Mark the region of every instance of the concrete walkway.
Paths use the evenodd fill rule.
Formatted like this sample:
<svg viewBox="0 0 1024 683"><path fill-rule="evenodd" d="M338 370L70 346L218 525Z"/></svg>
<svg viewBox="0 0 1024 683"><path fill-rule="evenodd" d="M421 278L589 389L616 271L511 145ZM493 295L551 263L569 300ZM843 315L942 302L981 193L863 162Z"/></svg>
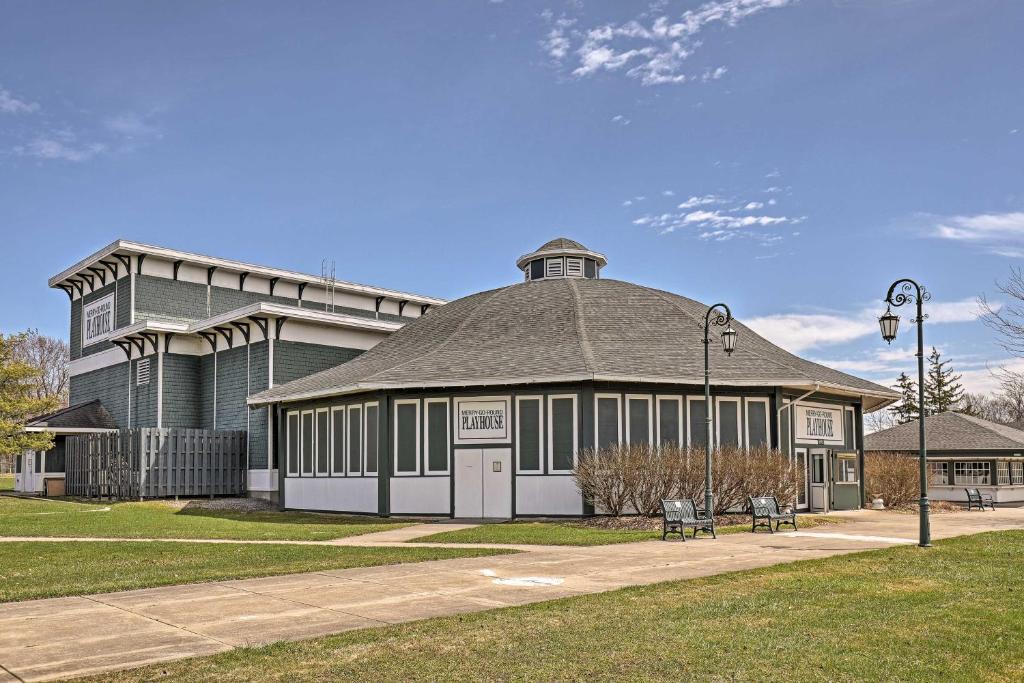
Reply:
<svg viewBox="0 0 1024 683"><path fill-rule="evenodd" d="M616 589L625 586L696 577L903 544L916 539L917 519L914 515L860 511L846 514L850 521L832 533L828 528L796 533L723 535L716 539L664 543L659 541L589 547L518 546L520 554L351 569L129 591L118 593L0 604L0 682L42 680L69 677L224 651L234 647L319 636L344 631ZM933 534L938 538L1001 529L1024 528L1024 508L933 516ZM415 526L329 542L333 545L392 545L465 525L432 524Z"/></svg>

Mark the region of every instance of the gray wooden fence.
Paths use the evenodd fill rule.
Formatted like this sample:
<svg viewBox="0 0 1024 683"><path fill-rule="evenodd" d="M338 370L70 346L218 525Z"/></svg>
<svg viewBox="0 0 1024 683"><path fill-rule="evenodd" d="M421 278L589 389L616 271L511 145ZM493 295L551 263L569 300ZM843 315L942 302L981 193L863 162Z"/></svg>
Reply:
<svg viewBox="0 0 1024 683"><path fill-rule="evenodd" d="M68 437L66 441L66 493L73 496L114 498L118 499L189 496L242 495L246 489L246 431L138 428L113 432Z"/></svg>

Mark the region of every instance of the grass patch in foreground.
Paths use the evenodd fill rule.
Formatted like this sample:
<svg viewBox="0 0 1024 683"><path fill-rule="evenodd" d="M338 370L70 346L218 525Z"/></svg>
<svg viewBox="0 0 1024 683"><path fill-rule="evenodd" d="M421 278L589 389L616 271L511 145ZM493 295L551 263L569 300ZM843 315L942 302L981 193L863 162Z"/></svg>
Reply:
<svg viewBox="0 0 1024 683"><path fill-rule="evenodd" d="M13 491L15 482L14 474L0 474L0 491Z"/></svg>
<svg viewBox="0 0 1024 683"><path fill-rule="evenodd" d="M45 536L123 538L180 538L246 540L328 540L390 529L411 524L407 521L396 521L368 516L362 517L327 514L270 511L242 512L185 506L181 508L159 501L143 502L86 503L66 500L28 499L6 496L0 498L0 536Z"/></svg>
<svg viewBox="0 0 1024 683"><path fill-rule="evenodd" d="M172 542L28 542L0 543L0 602L116 591L158 586L247 578L314 571L499 554L504 552L484 549L396 548L369 548L257 544L207 544Z"/></svg>
<svg viewBox="0 0 1024 683"><path fill-rule="evenodd" d="M486 524L463 530L444 532L414 539L409 542L505 544L588 546L655 540L661 539L662 531L626 529L602 528L571 520L553 522L519 521L494 524ZM820 515L803 515L798 518L799 528L804 529L844 523L843 518ZM717 534L750 532L750 524L717 527ZM677 535L673 534L670 539L678 540ZM784 526L783 531L793 529ZM758 532L769 533L762 529Z"/></svg>
<svg viewBox="0 0 1024 683"><path fill-rule="evenodd" d="M384 628L355 631L325 638L243 649L97 677L94 681L317 681L554 680L849 681L1022 680L1024 660L1017 656L1024 644L1024 616L1019 587L1024 585L1024 532L1008 531L940 541L932 550L902 547L734 573L698 580L660 584Z"/></svg>

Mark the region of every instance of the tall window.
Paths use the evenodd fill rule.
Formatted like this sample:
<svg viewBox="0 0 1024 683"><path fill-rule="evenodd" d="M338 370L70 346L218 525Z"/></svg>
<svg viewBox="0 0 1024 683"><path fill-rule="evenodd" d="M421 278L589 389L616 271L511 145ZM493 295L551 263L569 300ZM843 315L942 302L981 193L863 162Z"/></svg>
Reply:
<svg viewBox="0 0 1024 683"><path fill-rule="evenodd" d="M688 415L689 419L688 423L689 445L703 449L706 445L707 431L706 416L707 418L706 406L703 398L693 398L688 400Z"/></svg>
<svg viewBox="0 0 1024 683"><path fill-rule="evenodd" d="M345 452L346 440L345 435L346 431L345 427L346 421L344 407L337 407L332 409L332 474L339 476L345 474Z"/></svg>
<svg viewBox="0 0 1024 683"><path fill-rule="evenodd" d="M449 426L448 399L426 399L425 404L426 415L424 440L427 450L426 457L428 473L447 473L449 469L448 465L449 457Z"/></svg>
<svg viewBox="0 0 1024 683"><path fill-rule="evenodd" d="M364 472L368 475L375 475L378 470L378 439L379 408L377 403L367 403L365 407L365 449L366 451Z"/></svg>
<svg viewBox="0 0 1024 683"><path fill-rule="evenodd" d="M348 457L348 471L350 475L357 475L361 473L362 449L363 444L362 421L362 408L359 404L354 406L348 406L348 447L347 451Z"/></svg>
<svg viewBox="0 0 1024 683"><path fill-rule="evenodd" d="M395 418L394 422L395 440L395 473L401 475L419 474L419 400L400 400L394 402Z"/></svg>
<svg viewBox="0 0 1024 683"><path fill-rule="evenodd" d="M291 412L287 414L286 428L287 440L287 453L286 458L288 475L297 475L299 470L300 433L298 412Z"/></svg>
<svg viewBox="0 0 1024 683"><path fill-rule="evenodd" d="M1011 484L1016 485L1024 484L1024 462L1011 462Z"/></svg>
<svg viewBox="0 0 1024 683"><path fill-rule="evenodd" d="M309 475L313 474L314 447L314 415L313 411L302 412L301 448L302 454L302 474Z"/></svg>
<svg viewBox="0 0 1024 683"><path fill-rule="evenodd" d="M633 396L627 395L627 442L632 443L651 443L651 425L652 421L651 400L650 396Z"/></svg>
<svg viewBox="0 0 1024 683"><path fill-rule="evenodd" d="M541 472L542 432L542 399L538 396L520 396L516 398L517 414L517 448L518 472Z"/></svg>
<svg viewBox="0 0 1024 683"><path fill-rule="evenodd" d="M622 441L622 434L620 418L620 396L616 394L598 394L595 396L596 410L596 445L598 449L605 448L618 444Z"/></svg>
<svg viewBox="0 0 1024 683"><path fill-rule="evenodd" d="M768 406L768 399L746 399L747 444L748 448L754 448L768 445L769 439Z"/></svg>
<svg viewBox="0 0 1024 683"><path fill-rule="evenodd" d="M723 399L719 398L717 403L718 419L718 444L721 446L737 446L740 444L739 433L739 407L740 403L738 399Z"/></svg>
<svg viewBox="0 0 1024 683"><path fill-rule="evenodd" d="M929 483L933 485L947 485L949 481L948 475L949 467L949 462L928 462Z"/></svg>
<svg viewBox="0 0 1024 683"><path fill-rule="evenodd" d="M962 484L987 485L990 483L990 464L987 462L956 462L954 466L955 484Z"/></svg>
<svg viewBox="0 0 1024 683"><path fill-rule="evenodd" d="M575 464L575 456L577 448L576 395L553 395L548 398L549 427L548 435L549 471L566 473L571 471Z"/></svg>
<svg viewBox="0 0 1024 683"><path fill-rule="evenodd" d="M657 443L664 445L678 445L682 443L681 435L682 419L682 401L680 397L668 397L660 396L656 398L657 410Z"/></svg>
<svg viewBox="0 0 1024 683"><path fill-rule="evenodd" d="M325 408L316 411L316 471L318 475L324 475L328 474L329 460L329 410Z"/></svg>
<svg viewBox="0 0 1024 683"><path fill-rule="evenodd" d="M997 485L1010 485L1010 463L1005 461L997 461Z"/></svg>

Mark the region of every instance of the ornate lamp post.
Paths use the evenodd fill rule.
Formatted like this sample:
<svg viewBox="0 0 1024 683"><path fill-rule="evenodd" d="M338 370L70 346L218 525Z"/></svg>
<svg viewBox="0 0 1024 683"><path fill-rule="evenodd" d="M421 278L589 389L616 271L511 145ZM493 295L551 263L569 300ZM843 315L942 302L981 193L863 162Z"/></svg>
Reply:
<svg viewBox="0 0 1024 683"><path fill-rule="evenodd" d="M896 337L900 318L890 308L908 304L916 304L916 317L911 321L917 323L917 348L919 396L919 471L920 482L919 524L919 547L931 547L929 513L930 507L927 491L927 471L926 460L924 386L925 386L924 359L923 323L927 316L923 312L923 302L930 300L930 294L925 288L909 278L904 278L892 283L886 296L887 310L879 319L880 328L883 339L890 344Z"/></svg>
<svg viewBox="0 0 1024 683"><path fill-rule="evenodd" d="M706 442L705 463L705 514L709 516L713 514L712 471L712 411L710 393L710 367L709 362L710 330L711 326L726 326L720 335L724 351L729 356L734 351L737 334L731 325L731 311L725 303L717 303L708 308L703 324L704 364Z"/></svg>

